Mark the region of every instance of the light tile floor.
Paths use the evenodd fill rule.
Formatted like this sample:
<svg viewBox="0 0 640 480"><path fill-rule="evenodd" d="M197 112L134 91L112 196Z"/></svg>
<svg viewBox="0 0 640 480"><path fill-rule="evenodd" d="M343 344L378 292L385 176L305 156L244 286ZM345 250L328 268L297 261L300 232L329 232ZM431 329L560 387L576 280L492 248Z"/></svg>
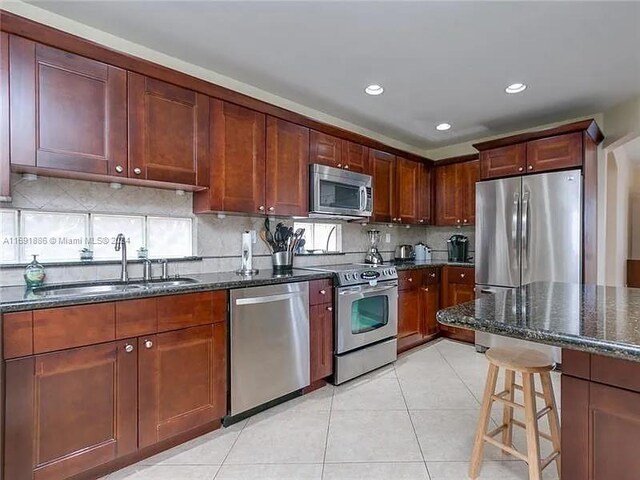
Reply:
<svg viewBox="0 0 640 480"><path fill-rule="evenodd" d="M108 480L357 480L467 480L467 469L487 368L487 360L471 346L447 340L439 340L402 355L396 363L337 387L329 386L256 415L243 422L211 433L108 476ZM487 444L481 479L512 480L528 478L526 465ZM524 448L524 435L514 432L514 442L518 448ZM545 479L557 479L554 465L545 469ZM559 374L553 374L554 386L559 405ZM502 414L496 405L493 415L495 421L500 422ZM542 454L550 452L547 446Z"/></svg>

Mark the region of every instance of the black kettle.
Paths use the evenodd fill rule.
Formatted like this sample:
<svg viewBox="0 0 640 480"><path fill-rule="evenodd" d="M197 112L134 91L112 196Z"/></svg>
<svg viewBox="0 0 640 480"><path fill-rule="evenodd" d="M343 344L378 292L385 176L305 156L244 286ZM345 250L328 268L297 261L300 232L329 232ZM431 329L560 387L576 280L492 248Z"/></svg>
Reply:
<svg viewBox="0 0 640 480"><path fill-rule="evenodd" d="M463 235L456 234L451 236L447 242L448 250L448 261L453 262L468 262L468 238Z"/></svg>

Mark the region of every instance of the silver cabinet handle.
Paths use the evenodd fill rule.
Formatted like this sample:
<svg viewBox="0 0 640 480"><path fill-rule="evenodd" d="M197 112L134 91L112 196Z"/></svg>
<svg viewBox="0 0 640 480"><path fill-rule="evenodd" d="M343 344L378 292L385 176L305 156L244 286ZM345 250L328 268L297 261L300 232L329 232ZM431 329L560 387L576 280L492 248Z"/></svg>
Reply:
<svg viewBox="0 0 640 480"><path fill-rule="evenodd" d="M125 347L125 351L126 353L130 353L134 351L134 346L131 344L126 344Z"/></svg>
<svg viewBox="0 0 640 480"><path fill-rule="evenodd" d="M141 169L136 167L137 168L134 168L133 172L135 173L133 174L140 175L141 173Z"/></svg>
<svg viewBox="0 0 640 480"><path fill-rule="evenodd" d="M269 303L274 302L286 300L292 300L303 295L300 291L296 293L279 294L273 295L260 297L240 298L235 301L236 305L249 305Z"/></svg>
<svg viewBox="0 0 640 480"><path fill-rule="evenodd" d="M333 307L329 306L328 308L327 306L327 311L331 311L329 312L333 311Z"/></svg>
<svg viewBox="0 0 640 480"><path fill-rule="evenodd" d="M461 223L461 220L459 219L457 219L457 223Z"/></svg>
<svg viewBox="0 0 640 480"><path fill-rule="evenodd" d="M115 171L118 173L122 173L124 169L123 168L121 165L117 165L115 168Z"/></svg>
<svg viewBox="0 0 640 480"><path fill-rule="evenodd" d="M343 164L342 166L342 163L338 163L337 166L338 168L342 168Z"/></svg>
<svg viewBox="0 0 640 480"><path fill-rule="evenodd" d="M529 170L533 170L533 165L529 165L528 168Z"/></svg>
<svg viewBox="0 0 640 480"><path fill-rule="evenodd" d="M275 211L275 207L272 206L268 208L268 211L271 212Z"/></svg>
<svg viewBox="0 0 640 480"><path fill-rule="evenodd" d="M144 343L145 348L149 349L153 347L153 342L150 340L145 340Z"/></svg>
<svg viewBox="0 0 640 480"><path fill-rule="evenodd" d="M423 290L423 291L428 292L429 290L429 288L428 287L424 287Z"/></svg>
<svg viewBox="0 0 640 480"><path fill-rule="evenodd" d="M318 292L322 295L325 295L326 294L326 290L323 289Z"/></svg>
<svg viewBox="0 0 640 480"><path fill-rule="evenodd" d="M266 211L265 210L265 207L262 205L258 207L258 210L262 212Z"/></svg>
<svg viewBox="0 0 640 480"><path fill-rule="evenodd" d="M349 169L349 165L344 165L344 169L348 169L347 170Z"/></svg>
<svg viewBox="0 0 640 480"><path fill-rule="evenodd" d="M436 275L435 273L431 273L430 275L433 279L434 277L435 279Z"/></svg>
<svg viewBox="0 0 640 480"><path fill-rule="evenodd" d="M461 273L460 276L462 278L466 277L465 276L465 273Z"/></svg>
<svg viewBox="0 0 640 480"><path fill-rule="evenodd" d="M524 170L523 167L519 167L518 170L520 172L522 172Z"/></svg>
<svg viewBox="0 0 640 480"><path fill-rule="evenodd" d="M424 219L420 219L419 222L420 223L424 223Z"/></svg>

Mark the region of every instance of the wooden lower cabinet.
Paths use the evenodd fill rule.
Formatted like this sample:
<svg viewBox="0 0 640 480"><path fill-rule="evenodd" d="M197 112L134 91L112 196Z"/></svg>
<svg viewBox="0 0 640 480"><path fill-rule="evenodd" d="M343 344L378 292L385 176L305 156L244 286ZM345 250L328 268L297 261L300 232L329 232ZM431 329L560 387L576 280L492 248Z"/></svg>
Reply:
<svg viewBox="0 0 640 480"><path fill-rule="evenodd" d="M568 358L563 349L563 373L561 382L562 394L562 479L575 480L636 480L640 471L640 457L637 452L640 441L640 394L636 380L640 374L640 363L587 354L583 354L591 368L584 370L588 378L579 378L567 375L564 370L574 373L573 357ZM621 379L627 389L599 382L610 380L618 383ZM618 374L623 371L629 374L623 378Z"/></svg>
<svg viewBox="0 0 640 480"><path fill-rule="evenodd" d="M167 332L138 338L139 398L139 448L145 447L220 418L226 414L226 325L221 323Z"/></svg>
<svg viewBox="0 0 640 480"><path fill-rule="evenodd" d="M398 352L404 351L426 342L435 337L439 330L436 316L440 303L439 269L432 268L418 270L400 271L399 277L398 322Z"/></svg>
<svg viewBox="0 0 640 480"><path fill-rule="evenodd" d="M4 478L15 480L31 479L46 480L63 479L98 466L135 451L137 447L137 355L135 349L129 351L136 341L124 340L108 343L6 361L5 452Z"/></svg>
<svg viewBox="0 0 640 480"><path fill-rule="evenodd" d="M423 342L424 331L422 314L421 295L420 284L415 287L399 291L398 302L398 351L404 351Z"/></svg>
<svg viewBox="0 0 640 480"><path fill-rule="evenodd" d="M433 284L431 285L425 285L422 289L422 302L424 325L424 335L430 337L436 335L439 331L439 325L436 318L437 311L440 309L440 284Z"/></svg>
<svg viewBox="0 0 640 480"><path fill-rule="evenodd" d="M329 303L310 306L310 380L311 384L328 377L333 374L333 335L334 329L333 304Z"/></svg>
<svg viewBox="0 0 640 480"><path fill-rule="evenodd" d="M446 308L471 301L475 299L475 273L473 267L453 267L447 266L443 268L442 281L443 287L441 293L441 308ZM454 339L472 343L476 340L474 331L445 325L440 325L440 329L443 335Z"/></svg>

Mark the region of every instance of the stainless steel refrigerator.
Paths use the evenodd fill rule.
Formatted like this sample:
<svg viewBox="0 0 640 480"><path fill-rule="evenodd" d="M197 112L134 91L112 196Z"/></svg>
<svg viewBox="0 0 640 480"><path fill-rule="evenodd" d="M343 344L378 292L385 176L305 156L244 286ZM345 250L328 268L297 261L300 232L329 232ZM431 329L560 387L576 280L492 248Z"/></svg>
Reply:
<svg viewBox="0 0 640 480"><path fill-rule="evenodd" d="M476 184L476 286L479 295L493 293L499 290L517 287L537 281L582 282L582 174L580 170L571 170L480 182ZM489 334L476 332L476 345L478 349L501 345L525 345L552 353L556 361L560 361L560 349ZM508 308L528 308L524 301Z"/></svg>

